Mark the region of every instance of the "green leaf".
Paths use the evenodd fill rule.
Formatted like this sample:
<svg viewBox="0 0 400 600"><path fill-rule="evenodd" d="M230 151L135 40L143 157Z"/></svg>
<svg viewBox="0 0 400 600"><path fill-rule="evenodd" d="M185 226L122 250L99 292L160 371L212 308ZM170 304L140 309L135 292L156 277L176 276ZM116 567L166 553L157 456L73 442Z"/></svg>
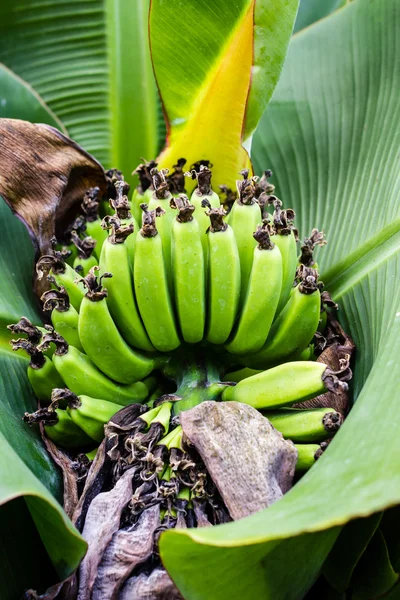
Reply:
<svg viewBox="0 0 400 600"><path fill-rule="evenodd" d="M147 15L149 0L72 0L68 2L53 0L44 3L40 0L17 0L0 4L0 60L35 88L68 130L70 136L107 167L118 167L129 176L142 157L151 158L157 154L159 140L157 129L158 117L157 92L151 65L147 37ZM19 113L8 116L19 118Z"/></svg>
<svg viewBox="0 0 400 600"><path fill-rule="evenodd" d="M335 10L349 2L351 0L323 0L323 2L320 0L300 0L299 10L298 11L294 28L294 33L298 32L298 31L307 27L317 21L328 15Z"/></svg>
<svg viewBox="0 0 400 600"><path fill-rule="evenodd" d="M26 227L14 217L6 204L0 201L0 220L2 224L2 234L0 238L0 269L2 285L0 291L0 449L2 459L0 490L0 505L20 497L25 498L44 545L60 577L65 577L75 569L85 552L86 544L66 516L57 500L62 500L62 483L60 475L43 446L38 431L25 425L21 419L26 411L31 412L36 409L36 401L27 377L28 360L18 353L13 353L8 343L11 336L6 328L7 324L18 321L22 314L36 322L40 322L32 292L32 275L34 252ZM15 533L16 540L22 538L26 519L15 520L7 526ZM32 556L32 564L40 570L40 553ZM26 581L22 578L20 584L25 585ZM0 518L6 513L0 511ZM18 251L16 245L18 239Z"/></svg>
<svg viewBox="0 0 400 600"><path fill-rule="evenodd" d="M22 120L32 119L36 122L49 124L65 133L67 133L62 123L44 102L42 98L23 80L5 66L0 64L0 87L1 91L0 102L0 118L11 118L16 116Z"/></svg>
<svg viewBox="0 0 400 600"><path fill-rule="evenodd" d="M339 591L343 592L348 588L352 574L357 564L378 528L382 515L381 513L377 513L366 519L357 519L349 523L343 528L336 541L324 565L323 572L332 587Z"/></svg>
<svg viewBox="0 0 400 600"><path fill-rule="evenodd" d="M167 119L168 145L159 158L161 165L170 168L183 155L188 161L188 167L195 161L206 158L214 164L213 177L214 187L225 183L234 188L236 173L248 163L247 154L241 146L242 141L248 145L253 131L271 96L281 71L299 0L288 0L284 3L264 0L217 0L211 3L206 0L189 0L184 3L153 0L150 15L150 35L153 64Z"/></svg>
<svg viewBox="0 0 400 600"><path fill-rule="evenodd" d="M258 172L270 167L275 173L276 192L286 204L297 210L300 233L306 235L314 225L325 229L329 243L317 260L322 266L322 279L340 303L340 319L357 344L354 387L355 405L327 451L305 477L276 504L241 521L215 528L166 532L161 538L160 545L163 559L173 578L190 599L203 597L198 573L207 571L207 600L222 599L224 586L247 590L245 597L278 598L271 593L257 596L262 578L273 589L281 574L285 573L285 599L300 598L302 588L298 580L298 568L293 557L299 554L304 543L301 534L315 532L326 543L308 547L307 564L301 566L302 586L318 575L322 556L327 554L333 541L330 528L344 524L354 518L367 516L400 502L398 413L400 353L400 225L399 212L400 171L397 152L400 140L400 108L397 91L400 83L398 57L400 6L396 0L356 0L348 6L294 37L279 85L254 137L253 158ZM262 566L254 560L253 554L264 550L268 553ZM241 567L225 571L220 568L231 560ZM278 548L286 549L284 562L278 562ZM275 540L282 540L278 547L272 546Z"/></svg>
<svg viewBox="0 0 400 600"><path fill-rule="evenodd" d="M378 596L390 590L398 580L398 576L394 571L390 562L385 541L380 529L378 529L372 539L355 570L351 585L353 591L352 596L352 600L369 600Z"/></svg>

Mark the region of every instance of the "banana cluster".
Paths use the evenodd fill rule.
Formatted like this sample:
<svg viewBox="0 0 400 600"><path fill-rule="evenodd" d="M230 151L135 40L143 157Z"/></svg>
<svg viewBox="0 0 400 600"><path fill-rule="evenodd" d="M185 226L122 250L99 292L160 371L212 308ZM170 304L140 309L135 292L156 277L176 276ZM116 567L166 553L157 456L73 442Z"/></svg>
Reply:
<svg viewBox="0 0 400 600"><path fill-rule="evenodd" d="M9 329L27 336L12 341L13 348L30 354L28 376L36 395L44 407L25 419L30 423L43 421L47 436L63 448L89 449L103 440L104 426L121 407L134 403L144 404L140 431L149 432L157 422L158 442L169 449L173 439L181 451L182 432L179 425L179 413L204 400L240 401L259 409L284 436L299 444L299 472L309 467L320 453L320 443L333 435L343 420L333 408L308 411L289 408L294 404L330 390L346 389L345 376L339 377L324 364L313 360L312 340L320 324L321 296L312 250L326 242L317 229L305 243L298 259L293 210L284 209L268 180L272 173L266 171L261 179L249 176L249 170L242 171L234 203L231 190L224 189L229 205L226 210L211 186L210 164L203 160L185 174L183 158L172 173L157 169L155 163L140 166L141 188L128 201L128 187L119 171L109 171L109 206L102 204L98 188L89 189L82 202L82 213L65 234L66 247L54 240L53 254L42 256L37 263L38 278L46 276L52 288L42 295L43 310L50 313L51 324L39 329L24 317ZM190 198L183 191L186 176L198 183ZM173 476L170 463L164 461L156 475ZM341 369L348 377L348 364Z"/></svg>

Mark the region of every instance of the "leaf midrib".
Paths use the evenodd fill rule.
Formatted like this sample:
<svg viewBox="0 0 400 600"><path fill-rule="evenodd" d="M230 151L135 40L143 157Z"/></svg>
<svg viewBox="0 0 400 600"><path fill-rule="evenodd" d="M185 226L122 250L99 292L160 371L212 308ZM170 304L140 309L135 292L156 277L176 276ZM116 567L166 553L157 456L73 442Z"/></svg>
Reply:
<svg viewBox="0 0 400 600"><path fill-rule="evenodd" d="M400 252L400 217L387 226L374 236L365 242L325 273L320 276L336 300L343 296L347 290L355 285L357 281L364 278L368 273L375 270L390 257Z"/></svg>

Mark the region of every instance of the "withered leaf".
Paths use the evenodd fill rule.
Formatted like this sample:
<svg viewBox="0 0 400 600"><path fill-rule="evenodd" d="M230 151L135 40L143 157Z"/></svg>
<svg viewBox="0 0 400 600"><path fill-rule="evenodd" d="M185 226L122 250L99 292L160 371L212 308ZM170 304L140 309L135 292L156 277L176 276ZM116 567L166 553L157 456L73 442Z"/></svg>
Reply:
<svg viewBox="0 0 400 600"><path fill-rule="evenodd" d="M109 600L117 600L120 588L135 568L149 558L153 551L155 531L160 524L160 505L155 505L146 510L141 514L137 523L127 529L117 531L105 551L99 568L92 595L92 600L101 600L105 598Z"/></svg>
<svg viewBox="0 0 400 600"><path fill-rule="evenodd" d="M105 549L111 540L115 532L119 529L121 514L123 510L128 503L132 495L132 482L133 470L130 469L119 479L114 488L107 492L100 493L92 500L87 513L82 535L89 545L87 553L80 566L79 573L79 587L78 600L89 600L97 574L97 571Z"/></svg>
<svg viewBox="0 0 400 600"><path fill-rule="evenodd" d="M142 573L127 580L119 596L119 600L184 600L166 571L162 568L157 568L149 574Z"/></svg>
<svg viewBox="0 0 400 600"><path fill-rule="evenodd" d="M104 170L100 164L77 144L53 127L41 124L36 124L14 119L0 119L0 193L13 211L27 227L37 251L43 254L48 253L51 248L50 239L55 235L60 234L76 212L86 190L97 185L104 194L107 188Z"/></svg>
<svg viewBox="0 0 400 600"><path fill-rule="evenodd" d="M267 419L252 407L236 402L226 402L220 403L208 401L180 414L181 424L185 435L196 448L205 464L232 518L236 520L263 509L277 500L291 487L297 458L297 452L292 442L284 440L281 434L274 429Z"/></svg>

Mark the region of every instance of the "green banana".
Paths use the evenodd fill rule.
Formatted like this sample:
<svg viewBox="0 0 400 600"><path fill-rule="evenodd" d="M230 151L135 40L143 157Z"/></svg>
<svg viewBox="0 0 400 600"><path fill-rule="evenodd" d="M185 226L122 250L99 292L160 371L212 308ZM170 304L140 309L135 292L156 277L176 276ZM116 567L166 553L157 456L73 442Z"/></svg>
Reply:
<svg viewBox="0 0 400 600"><path fill-rule="evenodd" d="M107 305L114 321L125 340L130 345L145 351L154 351L154 347L150 341L141 319L133 291L133 279L128 248L125 242L127 237L132 237L133 225L121 226L121 221L115 217L105 217L103 221L107 227L111 226L112 232L103 245L99 266L102 273L110 272L114 275L107 283Z"/></svg>
<svg viewBox="0 0 400 600"><path fill-rule="evenodd" d="M28 379L37 398L44 402L49 402L51 398L52 388L64 385L63 381L51 359L44 355L38 347L28 340L19 338L21 339L11 340L12 349L15 351L21 349L25 351L30 357L30 362L28 368Z"/></svg>
<svg viewBox="0 0 400 600"><path fill-rule="evenodd" d="M73 267L78 273L84 276L89 272L90 268L91 268L99 263L93 253L95 247L97 242L94 238L88 236L83 239L80 238L75 231L71 231L71 239L77 248L78 252L78 256L74 259Z"/></svg>
<svg viewBox="0 0 400 600"><path fill-rule="evenodd" d="M347 384L339 380L336 375L327 365L317 362L299 361L295 362L285 363L271 369L264 371L239 382L234 386L227 387L222 394L222 400L227 401L232 400L250 405L258 409L277 408L294 404L317 396L329 390L333 392L338 389L348 390Z"/></svg>
<svg viewBox="0 0 400 600"><path fill-rule="evenodd" d="M151 170L154 191L149 202L149 210L154 210L160 206L164 211L162 218L158 220L157 228L162 241L164 262L170 293L172 293L172 278L171 255L171 245L172 241L171 236L172 225L176 215L175 210L170 203L172 199L172 194L170 193L166 176L169 173L167 169L158 170L155 168Z"/></svg>
<svg viewBox="0 0 400 600"><path fill-rule="evenodd" d="M273 221L275 234L271 240L279 247L282 257L282 285L281 294L276 313L277 316L285 306L288 301L295 279L297 264L297 248L295 232L291 224L295 216L293 209L281 210L282 203L278 198L273 197L274 208Z"/></svg>
<svg viewBox="0 0 400 600"><path fill-rule="evenodd" d="M61 253L55 250L53 255L43 255L38 261L36 265L36 269L38 280L41 280L45 274L50 274L54 276L54 278L59 286L63 286L67 290L71 305L79 312L80 305L85 293L83 285L77 281L78 276L75 270L67 264L65 262Z"/></svg>
<svg viewBox="0 0 400 600"><path fill-rule="evenodd" d="M66 386L77 395L86 395L110 401L125 406L137 402L141 402L145 400L148 394L147 387L142 381L128 385L120 385L111 380L99 370L86 354L71 346L54 330L46 334L37 349L41 351L45 349L52 343L57 346L53 358L53 362L64 383L60 387Z"/></svg>
<svg viewBox="0 0 400 600"><path fill-rule="evenodd" d="M254 200L255 188L253 179L249 179L249 170L245 169L240 172L243 176L243 181L237 181L238 198L234 203L230 213L228 214L227 221L234 231L237 243L239 253L241 273L241 285L240 304L242 304L246 295L249 277L251 272L255 248L257 243L253 235L261 221L261 212L259 204Z"/></svg>
<svg viewBox="0 0 400 600"><path fill-rule="evenodd" d="M53 325L56 330L69 344L74 346L79 350L83 351L78 332L78 326L79 314L70 303L68 294L63 286L58 286L56 281L53 276L48 276L48 279L56 289L52 289L47 291L42 294L41 299L43 303L43 311L51 311L51 320Z"/></svg>
<svg viewBox="0 0 400 600"><path fill-rule="evenodd" d="M67 402L67 413L76 425L82 429L89 437L97 442L101 442L104 437L104 426L121 408L121 406L112 402L90 397L86 395L81 395L77 396L68 389L55 389L52 398L54 402L62 401Z"/></svg>
<svg viewBox="0 0 400 600"><path fill-rule="evenodd" d="M268 337L263 347L259 352L241 357L244 365L253 368L265 368L272 364L280 362L285 358L303 351L310 342L318 327L320 312L320 294L317 282L317 272L310 269L303 269L300 283L294 288L286 305L277 318L270 329Z"/></svg>
<svg viewBox="0 0 400 600"><path fill-rule="evenodd" d="M132 227L132 231L138 231L138 225L130 210L131 207L126 194L130 186L123 181L115 181L115 191L116 189L115 198L110 198L110 205L115 211L115 217L120 221L122 226ZM133 259L135 251L136 241L136 235L128 235L125 240L127 250L131 267L133 266ZM103 219L102 224L103 227L108 228L107 219Z"/></svg>
<svg viewBox="0 0 400 600"><path fill-rule="evenodd" d="M265 343L273 321L280 297L282 282L282 258L279 248L271 242L268 223L264 223L262 226L258 226L256 232L252 235L258 244L253 252L254 256L239 321L232 338L225 346L228 351L234 354L257 352Z"/></svg>
<svg viewBox="0 0 400 600"><path fill-rule="evenodd" d="M163 256L162 241L155 224L156 216L163 214L162 208L149 211L146 204L142 204L143 216L143 225L137 236L134 263L134 284L137 302L142 319L151 342L156 349L162 352L168 352L177 348L180 344L175 322L174 311L168 288L168 283Z"/></svg>
<svg viewBox="0 0 400 600"><path fill-rule="evenodd" d="M140 223L142 218L142 210L140 205L144 203L149 204L153 193L151 170L157 167L157 163L153 160L138 165L134 172L139 178L139 184L132 194L131 205L132 213L138 223Z"/></svg>
<svg viewBox="0 0 400 600"><path fill-rule="evenodd" d="M93 444L93 440L72 420L65 410L59 408L52 404L48 407L40 409L33 414L25 413L23 420L30 425L36 423L43 422L45 432L47 437L59 446L63 448L70 449L81 448Z"/></svg>
<svg viewBox="0 0 400 600"><path fill-rule="evenodd" d="M226 213L222 207L213 208L208 204L207 215L211 222L208 234L209 263L208 268L208 297L206 337L207 341L214 344L222 344L228 339L234 324L237 314L240 292L240 260L234 232L231 227L224 222L224 217Z"/></svg>
<svg viewBox="0 0 400 600"><path fill-rule="evenodd" d="M308 443L319 442L329 438L339 429L343 421L342 416L333 409L327 408L323 408L306 410L289 408L290 409L281 409L274 411L263 411L264 415L277 430L281 432L284 438L290 439L295 442Z"/></svg>
<svg viewBox="0 0 400 600"><path fill-rule="evenodd" d="M165 435L168 433L171 416L172 406L172 402L165 402L145 413L141 414L138 418L142 420L146 423L147 427L154 423L159 423L163 426Z"/></svg>
<svg viewBox="0 0 400 600"><path fill-rule="evenodd" d="M102 287L102 278L111 277L111 273L104 273L99 279L96 274L100 267L93 267L83 281L88 291L81 304L78 327L81 343L87 355L100 370L113 380L124 384L128 384L140 381L154 370L158 364L157 360L140 354L129 347L123 339L116 326L111 315L106 302L107 290Z"/></svg>
<svg viewBox="0 0 400 600"><path fill-rule="evenodd" d="M226 374L221 381L228 382L235 382L237 383L254 375L262 372L262 370L251 369L246 367L243 368L236 371L226 373Z"/></svg>
<svg viewBox="0 0 400 600"><path fill-rule="evenodd" d="M178 316L183 339L189 343L197 343L203 339L206 313L205 282L205 263L198 222L193 217L194 207L185 195L181 194L178 198L174 198L173 202L179 212L173 223L172 232L172 267L175 299Z"/></svg>
<svg viewBox="0 0 400 600"><path fill-rule="evenodd" d="M185 174L186 176L197 180L197 186L191 195L190 202L195 208L194 219L198 222L200 233L200 238L202 243L205 263L207 271L208 259L208 241L206 233L210 224L209 219L204 210L205 205L213 209L219 209L221 204L219 196L212 190L211 185L212 172L207 165L200 164L195 168Z"/></svg>
<svg viewBox="0 0 400 600"><path fill-rule="evenodd" d="M298 453L297 463L295 469L296 473L302 474L310 469L314 465L316 461L319 457L321 453L321 447L317 444L295 444L296 449Z"/></svg>
<svg viewBox="0 0 400 600"><path fill-rule="evenodd" d="M99 215L99 195L100 189L97 187L92 187L87 190L84 196L81 207L86 219L86 231L87 235L96 240L96 244L92 252L99 261L101 253L103 244L107 237L108 233L101 226L102 221Z"/></svg>

